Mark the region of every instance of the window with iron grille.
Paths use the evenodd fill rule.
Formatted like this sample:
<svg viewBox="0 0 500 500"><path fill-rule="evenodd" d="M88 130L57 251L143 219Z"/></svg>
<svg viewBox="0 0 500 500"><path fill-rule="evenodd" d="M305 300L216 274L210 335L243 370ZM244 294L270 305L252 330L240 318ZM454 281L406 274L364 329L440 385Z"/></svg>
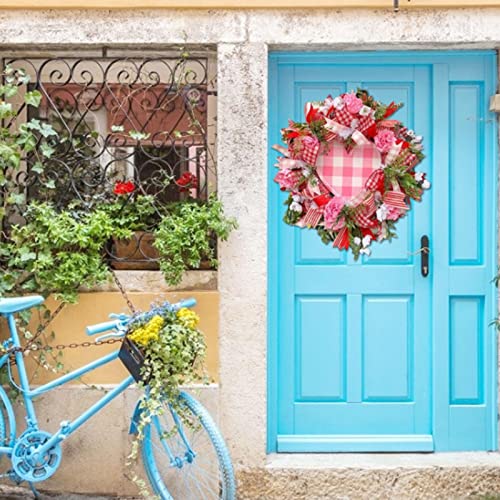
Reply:
<svg viewBox="0 0 500 500"><path fill-rule="evenodd" d="M51 145L53 151L42 172L37 169L37 151L27 154L17 175L19 191L25 194L24 200L13 205L3 219L3 231L7 235L12 224L22 223L23 205L31 200L49 201L61 209L72 207L91 210L95 204L113 200L117 195L117 186L134 186L129 198L141 195L153 195L157 207L188 199L206 200L216 185L214 148L216 96L214 62L210 56L170 56L142 53L140 57L130 52L102 50L98 53L89 53L79 56L62 54L49 57L18 55L3 58L2 67L23 68L30 80L21 90L18 105L19 116L51 124L58 133L57 142ZM108 251L115 268L134 268L134 260L139 268L155 268L155 254L146 248L145 236L139 233L134 244L125 245L127 254L116 255L121 243L110 243ZM42 96L39 108L30 108L22 101L22 93L38 90ZM153 216L150 224L156 224Z"/></svg>

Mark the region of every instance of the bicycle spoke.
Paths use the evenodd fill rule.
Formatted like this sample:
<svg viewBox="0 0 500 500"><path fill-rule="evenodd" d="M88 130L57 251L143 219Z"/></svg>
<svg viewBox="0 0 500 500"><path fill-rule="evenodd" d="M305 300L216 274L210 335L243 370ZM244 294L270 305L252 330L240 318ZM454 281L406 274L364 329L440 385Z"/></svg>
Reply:
<svg viewBox="0 0 500 500"><path fill-rule="evenodd" d="M164 412L160 416L153 418L154 422L150 425L147 443L150 457L146 463L151 463L154 480L164 484L158 489L166 488L174 500L215 500L221 498L225 500L233 499L234 485L231 467L227 468L226 458L218 451L225 446L211 420L199 403L194 402L196 411L187 403L180 419L174 409L166 403ZM186 403L194 400L187 398Z"/></svg>

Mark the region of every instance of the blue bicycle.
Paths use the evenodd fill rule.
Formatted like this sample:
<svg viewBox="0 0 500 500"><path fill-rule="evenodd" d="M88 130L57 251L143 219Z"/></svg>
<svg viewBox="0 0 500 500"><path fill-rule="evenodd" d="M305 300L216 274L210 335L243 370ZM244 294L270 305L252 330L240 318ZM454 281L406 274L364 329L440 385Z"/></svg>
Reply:
<svg viewBox="0 0 500 500"><path fill-rule="evenodd" d="M182 420L167 399L163 401L163 411L150 417L150 421L144 428L141 449L146 474L156 495L163 499L187 500L212 499L231 500L235 498L235 484L234 473L227 448L212 418L203 406L189 394L181 392L176 407L183 406ZM40 429L33 402L35 398L118 358L118 350L42 386L30 388L14 314L41 304L44 299L39 296L0 299L0 314L6 318L11 336L2 344L6 352L0 359L0 368L7 366L12 381L11 367L12 361L16 364L26 412L26 430L17 436L13 407L5 390L0 385L0 396L2 407L0 413L0 453L10 457L11 468L7 475L17 483L27 481L34 490L33 484L47 479L55 473L61 462L62 456L61 443L99 411L135 382L134 376L130 375L93 405L72 421L63 421L57 431L52 434ZM94 342L99 343L111 337L121 338L125 336L130 315L110 315L114 320L87 327L87 334L92 335L112 331L97 338ZM142 406L138 403L132 417L130 432L136 434ZM189 299L170 306L175 309L195 306L195 299Z"/></svg>

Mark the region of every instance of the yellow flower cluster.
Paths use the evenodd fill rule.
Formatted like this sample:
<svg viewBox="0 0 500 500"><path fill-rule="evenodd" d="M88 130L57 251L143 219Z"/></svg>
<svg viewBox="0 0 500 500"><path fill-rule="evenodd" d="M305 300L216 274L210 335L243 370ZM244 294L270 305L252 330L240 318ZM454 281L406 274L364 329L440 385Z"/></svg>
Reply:
<svg viewBox="0 0 500 500"><path fill-rule="evenodd" d="M196 328L199 322L200 318L196 313L191 310L187 308L181 308L177 313L178 319L187 327L192 329Z"/></svg>
<svg viewBox="0 0 500 500"><path fill-rule="evenodd" d="M132 332L129 336L130 339L138 344L145 346L152 340L158 339L159 333L162 328L164 324L164 319L160 316L156 315L145 325L139 328Z"/></svg>

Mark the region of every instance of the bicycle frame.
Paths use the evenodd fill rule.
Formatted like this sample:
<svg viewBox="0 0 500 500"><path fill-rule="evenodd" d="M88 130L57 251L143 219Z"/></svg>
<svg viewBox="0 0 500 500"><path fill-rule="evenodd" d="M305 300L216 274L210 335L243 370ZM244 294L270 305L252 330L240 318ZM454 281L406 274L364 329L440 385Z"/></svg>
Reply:
<svg viewBox="0 0 500 500"><path fill-rule="evenodd" d="M22 352L15 352L15 356L21 389L26 409L26 416L27 430L39 431L38 422L33 402L35 398L52 390L118 358L118 350L117 350L84 366L41 386L34 389L30 388ZM72 421L65 421L61 422L59 430L53 434L51 438L36 450L34 457L41 456L52 447L58 444L69 436L98 412L136 381L130 375L112 390ZM15 422L14 415L10 401L4 390L0 388L0 398L6 406L10 427L10 446L0 446L0 454L11 455L16 437ZM21 346L13 314L6 315L11 336L3 345L8 348ZM9 362L9 354L0 357L0 369Z"/></svg>

